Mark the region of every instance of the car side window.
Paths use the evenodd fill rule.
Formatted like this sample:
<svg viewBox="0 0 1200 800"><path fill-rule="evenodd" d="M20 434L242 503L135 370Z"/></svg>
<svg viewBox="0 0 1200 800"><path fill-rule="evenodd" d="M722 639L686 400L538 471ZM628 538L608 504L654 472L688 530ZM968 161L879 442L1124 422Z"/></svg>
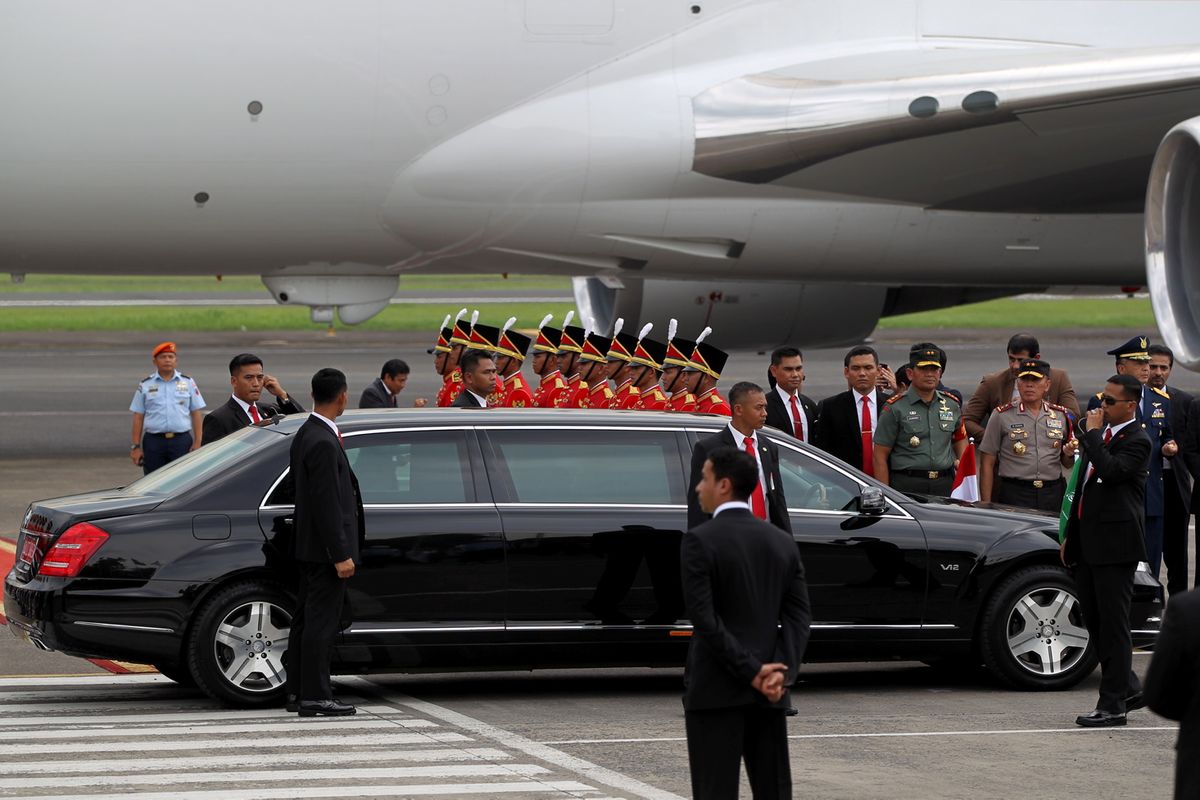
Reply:
<svg viewBox="0 0 1200 800"><path fill-rule="evenodd" d="M346 456L358 480L364 505L383 504L391 505L471 502L474 498L467 441L464 431L413 431L345 437ZM294 505L294 483L290 474L283 478L267 500L267 505Z"/></svg>
<svg viewBox="0 0 1200 800"><path fill-rule="evenodd" d="M794 509L834 511L852 511L856 509L860 492L860 484L845 474L797 450L781 445L779 449L781 478L788 507Z"/></svg>
<svg viewBox="0 0 1200 800"><path fill-rule="evenodd" d="M628 430L515 430L494 429L487 432L497 461L488 470L508 479L512 501L526 503L566 503L612 505L684 505L685 489L679 454L677 433L670 431Z"/></svg>

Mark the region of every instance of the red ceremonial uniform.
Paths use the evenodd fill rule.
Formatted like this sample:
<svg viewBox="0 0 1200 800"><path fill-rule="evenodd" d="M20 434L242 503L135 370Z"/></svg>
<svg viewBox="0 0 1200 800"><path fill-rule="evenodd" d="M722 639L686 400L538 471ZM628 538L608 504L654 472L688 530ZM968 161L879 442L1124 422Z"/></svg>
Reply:
<svg viewBox="0 0 1200 800"><path fill-rule="evenodd" d="M667 409L668 399L657 384L646 391L641 393L636 408L640 410L657 411L662 411Z"/></svg>
<svg viewBox="0 0 1200 800"><path fill-rule="evenodd" d="M607 381L601 381L595 386L591 388L588 400L590 408L597 409L607 409L614 408L613 402L615 395L608 385Z"/></svg>
<svg viewBox="0 0 1200 800"><path fill-rule="evenodd" d="M560 372L556 370L542 379L539 386L533 395L534 406L541 408L557 408L562 406L567 394L567 384L562 378Z"/></svg>
<svg viewBox="0 0 1200 800"><path fill-rule="evenodd" d="M624 410L636 408L640 398L640 391L633 385L631 380L626 380L617 390L610 407L617 409Z"/></svg>
<svg viewBox="0 0 1200 800"><path fill-rule="evenodd" d="M684 392L674 393L668 401L666 410L674 412L685 412L689 413L697 410L697 402L695 396L690 392Z"/></svg>
<svg viewBox="0 0 1200 800"><path fill-rule="evenodd" d="M521 408L532 407L534 403L532 390L521 373L517 372L505 379L504 388L503 407L514 408Z"/></svg>
<svg viewBox="0 0 1200 800"><path fill-rule="evenodd" d="M440 389L436 398L436 403L438 407L449 407L454 400L461 392L463 388L461 369L456 367L449 374L445 376L442 388Z"/></svg>
<svg viewBox="0 0 1200 800"><path fill-rule="evenodd" d="M701 413L719 414L724 416L731 417L731 408L725 399L713 388L702 394L697 400L697 411Z"/></svg>
<svg viewBox="0 0 1200 800"><path fill-rule="evenodd" d="M586 381L582 381L581 377L578 373L570 377L567 382L567 389L565 397L561 407L566 408L588 408L589 392L589 386Z"/></svg>

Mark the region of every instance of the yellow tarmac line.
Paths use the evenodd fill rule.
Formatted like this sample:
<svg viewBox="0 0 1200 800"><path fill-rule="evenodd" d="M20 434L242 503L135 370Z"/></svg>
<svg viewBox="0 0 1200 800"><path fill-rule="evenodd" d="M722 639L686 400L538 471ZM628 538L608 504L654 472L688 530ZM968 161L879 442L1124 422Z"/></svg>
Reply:
<svg viewBox="0 0 1200 800"><path fill-rule="evenodd" d="M16 550L16 542L4 538L0 538L0 549L7 550L15 554Z"/></svg>

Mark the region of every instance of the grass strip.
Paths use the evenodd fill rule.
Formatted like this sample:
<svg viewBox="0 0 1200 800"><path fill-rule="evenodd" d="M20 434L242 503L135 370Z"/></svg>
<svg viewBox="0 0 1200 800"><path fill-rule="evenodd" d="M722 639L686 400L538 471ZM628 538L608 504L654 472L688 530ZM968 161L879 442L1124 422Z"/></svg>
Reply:
<svg viewBox="0 0 1200 800"><path fill-rule="evenodd" d="M946 328L964 328L971 329L998 328L1008 330L1070 328L1141 328L1153 331L1156 324L1150 300L1146 298L1111 298L1075 297L1063 299L1027 299L1005 298L932 311L888 317L879 322L880 329L903 328L933 329Z"/></svg>

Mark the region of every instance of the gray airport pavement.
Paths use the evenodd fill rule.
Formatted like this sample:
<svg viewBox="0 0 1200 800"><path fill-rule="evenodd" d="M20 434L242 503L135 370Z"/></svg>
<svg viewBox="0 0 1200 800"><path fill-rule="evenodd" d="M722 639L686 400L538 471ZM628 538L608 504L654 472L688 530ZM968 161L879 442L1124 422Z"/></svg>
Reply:
<svg viewBox="0 0 1200 800"><path fill-rule="evenodd" d="M338 720L299 721L276 710L249 717L222 709L193 691L140 675L116 687L90 662L36 650L0 629L0 676L79 676L0 679L0 733L6 744L0 795L85 797L90 793L206 791L210 797L276 797L254 781L284 792L295 776L277 770L321 767L334 771L316 785L337 786L353 797L405 796L413 784L455 796L584 797L686 797L689 789L678 670L601 670L386 676L340 680L340 692L376 709L354 719L375 727L337 734L339 747L305 747L296 739L332 731ZM976 674L954 674L917 663L806 665L794 699L802 714L789 722L795 795L816 798L1077 798L1169 797L1176 727L1145 710L1132 714L1129 728L1091 731L1074 726L1074 716L1094 706L1098 673L1068 692L1011 692ZM128 335L5 335L0 345L0 536L11 537L29 500L126 483L140 473L127 460L128 403L136 381L150 372L152 337ZM356 395L388 357L405 357L414 367L409 394L431 397L438 386L424 351L428 337L352 331L329 337L307 334L202 334L178 336L182 370L197 378L211 405L225 401L228 357L241 350L257 351L289 390L302 396L311 371L330 364L348 371ZM945 346L951 359L946 382L969 393L982 374L1004 367L1005 333L888 331L877 334L875 344L889 364L900 364L912 342L929 338ZM1042 332L1044 355L1069 371L1082 396L1112 372L1105 352L1137 331ZM816 398L841 390L841 348L806 351L807 393ZM765 356L739 350L727 370L727 378L764 380ZM413 744L385 744L376 728L422 734ZM1190 372L1174 381L1189 390L1198 383ZM1143 673L1150 656L1139 653L1133 663ZM425 777L396 777L412 765ZM321 764L304 760L319 752Z"/></svg>

